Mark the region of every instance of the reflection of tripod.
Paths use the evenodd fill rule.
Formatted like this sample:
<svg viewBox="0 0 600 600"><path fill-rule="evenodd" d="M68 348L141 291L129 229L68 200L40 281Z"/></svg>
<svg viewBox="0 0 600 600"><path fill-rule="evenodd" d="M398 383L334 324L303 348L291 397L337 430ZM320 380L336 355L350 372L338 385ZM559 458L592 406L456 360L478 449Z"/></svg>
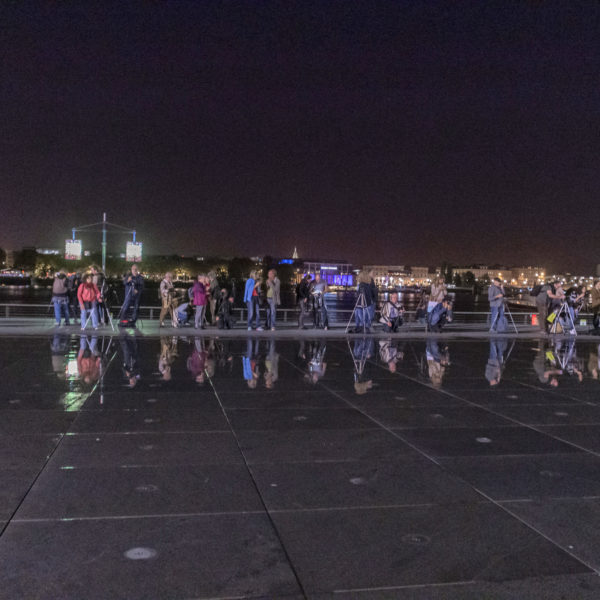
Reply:
<svg viewBox="0 0 600 600"><path fill-rule="evenodd" d="M364 292L362 290L358 295L358 297L351 315L346 328L345 332L348 333L350 325L357 314L361 315L363 333L366 333L366 313L368 309ZM357 334L360 325L356 329ZM361 311L358 314L357 311Z"/></svg>
<svg viewBox="0 0 600 600"><path fill-rule="evenodd" d="M565 301L561 303L561 304L557 312L556 310L551 314L555 314L550 330L551 335L558 333L558 325L560 324L563 334L569 333L573 335L577 335L574 322L573 315L567 302ZM570 322L569 332L567 332L567 326Z"/></svg>

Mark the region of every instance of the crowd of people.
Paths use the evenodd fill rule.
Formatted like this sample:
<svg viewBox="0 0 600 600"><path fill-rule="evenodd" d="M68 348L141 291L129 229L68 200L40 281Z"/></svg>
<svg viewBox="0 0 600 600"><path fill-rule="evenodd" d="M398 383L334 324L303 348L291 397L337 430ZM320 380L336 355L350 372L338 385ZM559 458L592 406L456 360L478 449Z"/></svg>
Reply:
<svg viewBox="0 0 600 600"><path fill-rule="evenodd" d="M172 273L167 272L159 285L160 313L160 326L164 328L166 319L174 327L192 326L197 329L204 329L209 325L229 330L237 323L234 317L235 283L221 284L215 272L199 275L183 296L175 287ZM93 267L81 276L67 274L61 270L55 275L52 291L52 301L57 325L70 325L70 319L79 315L82 330L89 325L96 329L111 319L110 302L118 304L117 294L97 267ZM357 298L351 319L354 323L352 333L371 333L379 311L378 323L384 333L396 333L405 321L405 308L394 290L380 303L373 271L362 270L357 276ZM586 305L588 290L584 287L565 290L561 281L536 285L530 293L535 299L540 330L544 332L576 334L575 319ZM281 283L275 269L271 267L264 278L258 269L252 271L244 283L243 300L247 313L246 327L250 331L275 331L277 327L277 311L281 303ZM328 309L325 297L328 291L327 281L318 272L305 274L295 289L298 311L298 329L314 328L328 330L330 326ZM430 290L422 292L416 310L416 320L432 332L441 332L447 323L452 321L452 302L444 278L440 277L432 283ZM136 326L145 283L136 264L122 279L124 297L118 319L120 326ZM502 333L508 330L506 315L506 294L502 280L494 277L488 290L490 313L489 332ZM588 292L593 314L593 333L600 334L600 280Z"/></svg>

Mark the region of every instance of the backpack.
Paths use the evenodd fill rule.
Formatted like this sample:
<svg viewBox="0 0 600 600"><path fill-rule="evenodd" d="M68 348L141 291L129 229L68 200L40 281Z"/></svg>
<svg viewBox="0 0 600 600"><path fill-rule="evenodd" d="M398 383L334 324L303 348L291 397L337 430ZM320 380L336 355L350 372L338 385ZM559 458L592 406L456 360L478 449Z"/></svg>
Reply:
<svg viewBox="0 0 600 600"><path fill-rule="evenodd" d="M541 292L542 288L542 284L538 284L534 286L530 292L530 296L534 297L538 296Z"/></svg>

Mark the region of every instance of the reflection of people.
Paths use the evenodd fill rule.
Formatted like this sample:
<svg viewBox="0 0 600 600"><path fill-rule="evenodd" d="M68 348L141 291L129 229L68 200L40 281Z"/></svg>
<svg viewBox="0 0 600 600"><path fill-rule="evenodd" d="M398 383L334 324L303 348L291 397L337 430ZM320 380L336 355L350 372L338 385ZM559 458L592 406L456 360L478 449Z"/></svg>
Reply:
<svg viewBox="0 0 600 600"><path fill-rule="evenodd" d="M368 359L373 358L374 346L374 342L373 338L369 336L360 338L355 340L352 352L354 365L354 387L356 395L362 395L372 388L373 384L372 378L369 377L366 367Z"/></svg>
<svg viewBox="0 0 600 600"><path fill-rule="evenodd" d="M398 345L392 341L392 339L379 340L379 353L381 361L387 365L390 372L395 373L397 369L397 363L403 359L403 352L399 351Z"/></svg>
<svg viewBox="0 0 600 600"><path fill-rule="evenodd" d="M507 339L494 337L490 339L489 357L485 369L485 376L491 386L498 385L500 381L504 364L504 353L507 347Z"/></svg>
<svg viewBox="0 0 600 600"><path fill-rule="evenodd" d="M599 378L600 370L600 344L595 351L590 351L588 359L587 367L591 377L596 380L600 379Z"/></svg>
<svg viewBox="0 0 600 600"><path fill-rule="evenodd" d="M265 374L264 372L265 387L269 389L273 388L274 385L278 379L279 355L276 351L275 340L271 339L269 343L268 353L265 357Z"/></svg>
<svg viewBox="0 0 600 600"><path fill-rule="evenodd" d="M123 279L123 284L125 287L125 296L120 313L120 317L121 325L130 324L134 326L137 320L142 293L144 289L144 280L135 264L131 266L131 270ZM127 314L131 308L131 317L127 320Z"/></svg>
<svg viewBox="0 0 600 600"><path fill-rule="evenodd" d="M325 361L326 346L325 341L321 340L310 343L309 348L310 355L307 367L308 367L308 373L306 377L311 384L315 384L325 375L327 364Z"/></svg>
<svg viewBox="0 0 600 600"><path fill-rule="evenodd" d="M243 375L249 388L256 388L260 376L258 364L259 339L253 340L252 338L248 338L246 352L242 357L243 369Z"/></svg>
<svg viewBox="0 0 600 600"><path fill-rule="evenodd" d="M123 356L122 363L123 373L128 382L128 387L133 388L136 386L141 377L138 361L138 347L136 338L134 336L126 334L121 334L120 339L120 345Z"/></svg>
<svg viewBox="0 0 600 600"><path fill-rule="evenodd" d="M448 348L445 346L440 349L438 342L434 339L427 340L426 349L426 356L428 368L428 372L431 383L435 388L441 387L446 368L449 364L449 355Z"/></svg>
<svg viewBox="0 0 600 600"><path fill-rule="evenodd" d="M69 341L69 337L62 334L55 334L52 339L51 344L51 352L52 368L55 375L61 379L65 379L68 361Z"/></svg>
<svg viewBox="0 0 600 600"><path fill-rule="evenodd" d="M204 344L204 338L195 337L194 340L194 345L193 350L187 361L187 368L196 382L196 383L203 384L206 378L205 370L207 355Z"/></svg>
<svg viewBox="0 0 600 600"><path fill-rule="evenodd" d="M171 367L177 356L177 346L178 340L177 336L161 336L160 340L161 346L161 350L158 363L158 369L164 381L170 381L172 377Z"/></svg>
<svg viewBox="0 0 600 600"><path fill-rule="evenodd" d="M85 384L95 383L100 378L101 362L100 354L97 349L98 338L94 335L89 339L84 335L80 335L80 347L77 358L78 371L81 379Z"/></svg>
<svg viewBox="0 0 600 600"><path fill-rule="evenodd" d="M533 361L533 368L541 383L547 383L553 387L557 387L559 383L558 376L563 374L563 370L558 368L558 363L551 349L547 349L547 345L541 340L538 347L538 352ZM549 361L549 365L545 364Z"/></svg>

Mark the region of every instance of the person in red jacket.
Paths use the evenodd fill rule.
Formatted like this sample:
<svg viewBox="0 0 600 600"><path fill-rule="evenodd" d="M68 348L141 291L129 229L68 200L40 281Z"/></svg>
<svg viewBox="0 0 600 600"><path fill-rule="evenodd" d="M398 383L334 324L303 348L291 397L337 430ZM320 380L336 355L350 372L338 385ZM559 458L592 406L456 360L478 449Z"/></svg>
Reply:
<svg viewBox="0 0 600 600"><path fill-rule="evenodd" d="M101 299L101 295L96 285L93 283L91 274L87 273L83 277L82 282L79 286L77 292L77 296L81 312L81 329L84 330L87 322L88 314L91 314L92 325L95 330L98 329L98 323L97 304Z"/></svg>

